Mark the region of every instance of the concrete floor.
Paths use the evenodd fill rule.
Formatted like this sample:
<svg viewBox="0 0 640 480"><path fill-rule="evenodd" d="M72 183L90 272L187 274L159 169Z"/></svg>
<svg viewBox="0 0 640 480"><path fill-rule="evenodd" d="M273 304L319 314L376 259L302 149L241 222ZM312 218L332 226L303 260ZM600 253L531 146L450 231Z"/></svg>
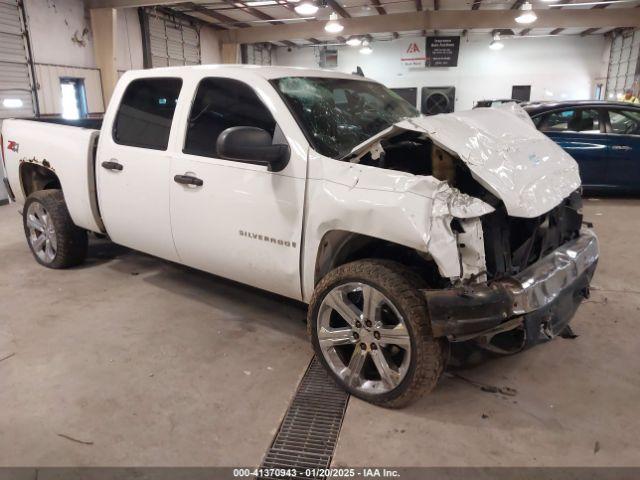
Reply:
<svg viewBox="0 0 640 480"><path fill-rule="evenodd" d="M68 271L51 271L37 265L28 252L15 206L0 207L0 358L15 354L0 363L0 466L142 466L259 465L312 353L306 338L303 307L280 298L124 249L104 241L93 241L87 265ZM364 466L519 466L640 465L638 402L640 398L638 314L640 307L640 260L635 240L640 237L640 200L586 200L586 217L595 223L603 249L591 300L582 306L573 323L578 339L557 339L516 356L487 361L473 367L447 374L435 392L407 409L390 412L351 398L333 465ZM515 397L485 392L461 378L517 390ZM86 445L62 438L59 433L94 444Z"/></svg>

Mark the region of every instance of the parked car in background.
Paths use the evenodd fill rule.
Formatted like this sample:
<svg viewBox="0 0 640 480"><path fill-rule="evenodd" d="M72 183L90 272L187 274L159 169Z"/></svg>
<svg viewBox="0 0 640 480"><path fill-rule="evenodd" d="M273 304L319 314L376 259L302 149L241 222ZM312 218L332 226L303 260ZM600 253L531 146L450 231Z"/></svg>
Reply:
<svg viewBox="0 0 640 480"><path fill-rule="evenodd" d="M603 193L607 192L640 193L640 106L623 102L588 101L528 104L523 107L530 115L536 127L566 150L578 163L583 186L588 191Z"/></svg>

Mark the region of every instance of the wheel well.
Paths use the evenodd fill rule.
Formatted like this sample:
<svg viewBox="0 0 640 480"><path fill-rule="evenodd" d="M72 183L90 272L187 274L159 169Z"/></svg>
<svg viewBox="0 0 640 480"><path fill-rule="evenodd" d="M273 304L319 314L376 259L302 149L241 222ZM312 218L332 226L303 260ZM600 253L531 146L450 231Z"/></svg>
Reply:
<svg viewBox="0 0 640 480"><path fill-rule="evenodd" d="M42 190L55 189L61 189L61 185L57 175L54 171L44 166L32 163L23 163L20 168L20 178L23 191L25 198L34 192Z"/></svg>
<svg viewBox="0 0 640 480"><path fill-rule="evenodd" d="M341 265L358 260L369 258L392 260L408 267L422 278L431 288L440 288L446 286L447 280L440 276L437 266L428 254L412 248L370 236L344 231L332 231L325 234L321 242L316 260L314 284L316 284L330 271Z"/></svg>

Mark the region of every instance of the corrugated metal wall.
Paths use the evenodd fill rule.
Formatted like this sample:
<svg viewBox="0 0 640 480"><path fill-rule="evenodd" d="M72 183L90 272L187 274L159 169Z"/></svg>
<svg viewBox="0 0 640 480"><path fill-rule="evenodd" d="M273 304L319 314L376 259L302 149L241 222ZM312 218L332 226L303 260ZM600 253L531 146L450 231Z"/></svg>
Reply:
<svg viewBox="0 0 640 480"><path fill-rule="evenodd" d="M169 17L148 8L145 12L148 22L148 42L150 50L152 67L192 65L197 65L201 63L200 52L200 38L198 30L195 26L184 20Z"/></svg>
<svg viewBox="0 0 640 480"><path fill-rule="evenodd" d="M104 105L102 95L102 88L99 69L80 68L63 66L40 64L36 64L35 67L40 113L44 115L62 114L60 77L65 77L80 78L84 79L88 113L91 114L99 114L104 113Z"/></svg>
<svg viewBox="0 0 640 480"><path fill-rule="evenodd" d="M633 88L637 95L638 92L638 81L640 50L640 30L636 30L624 32L614 38L612 43L607 77L606 92L606 99L613 100L622 94L626 89Z"/></svg>
<svg viewBox="0 0 640 480"><path fill-rule="evenodd" d="M30 116L34 116L33 94L31 78L24 33L24 29L20 11L16 0L0 0L0 123L2 118Z"/></svg>

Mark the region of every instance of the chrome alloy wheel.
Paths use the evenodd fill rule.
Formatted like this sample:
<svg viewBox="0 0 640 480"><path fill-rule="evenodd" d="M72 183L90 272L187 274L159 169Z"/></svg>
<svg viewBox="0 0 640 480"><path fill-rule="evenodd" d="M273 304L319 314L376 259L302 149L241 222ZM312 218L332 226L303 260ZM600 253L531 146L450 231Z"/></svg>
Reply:
<svg viewBox="0 0 640 480"><path fill-rule="evenodd" d="M26 223L28 230L28 240L31 247L36 256L44 263L51 263L55 260L57 249L57 241L55 229L51 217L41 203L35 201L30 204L26 213L27 218Z"/></svg>
<svg viewBox="0 0 640 480"><path fill-rule="evenodd" d="M398 310L384 294L372 286L357 281L340 285L331 290L324 298L318 312L317 333L320 348L326 361L335 374L342 379L346 385L363 393L374 394L385 393L397 387L405 377L410 364L411 348L410 335L404 319Z"/></svg>

